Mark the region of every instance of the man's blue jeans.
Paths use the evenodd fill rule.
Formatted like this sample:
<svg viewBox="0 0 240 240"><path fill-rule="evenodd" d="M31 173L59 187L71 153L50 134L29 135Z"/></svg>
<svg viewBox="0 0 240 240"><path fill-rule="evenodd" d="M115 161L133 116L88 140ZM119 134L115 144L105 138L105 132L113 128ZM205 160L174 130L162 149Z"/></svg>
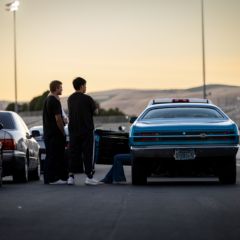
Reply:
<svg viewBox="0 0 240 240"><path fill-rule="evenodd" d="M127 164L131 164L131 155L129 154L116 154L114 157L113 161L113 165L107 174L101 181L106 183L119 182L126 182L126 178L124 172L123 165Z"/></svg>

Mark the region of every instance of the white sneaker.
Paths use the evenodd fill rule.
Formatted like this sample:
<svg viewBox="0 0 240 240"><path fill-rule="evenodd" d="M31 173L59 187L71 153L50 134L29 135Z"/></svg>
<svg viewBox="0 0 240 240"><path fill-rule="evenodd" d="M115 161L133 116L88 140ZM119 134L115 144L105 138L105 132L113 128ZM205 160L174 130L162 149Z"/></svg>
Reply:
<svg viewBox="0 0 240 240"><path fill-rule="evenodd" d="M64 181L60 179L61 180L58 180L54 182L51 182L48 184L53 185L62 185L67 183L67 181Z"/></svg>
<svg viewBox="0 0 240 240"><path fill-rule="evenodd" d="M74 185L75 184L74 177L70 176L67 181L67 184L70 185Z"/></svg>
<svg viewBox="0 0 240 240"><path fill-rule="evenodd" d="M89 178L87 177L85 181L85 184L88 185L98 185L99 183L99 181L93 178Z"/></svg>

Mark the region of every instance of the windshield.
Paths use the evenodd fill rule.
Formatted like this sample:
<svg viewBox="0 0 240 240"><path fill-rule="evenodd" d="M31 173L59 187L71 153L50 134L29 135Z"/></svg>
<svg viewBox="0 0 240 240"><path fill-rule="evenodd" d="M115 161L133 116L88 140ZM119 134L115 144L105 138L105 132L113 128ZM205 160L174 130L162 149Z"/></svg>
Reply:
<svg viewBox="0 0 240 240"><path fill-rule="evenodd" d="M184 118L200 118L223 119L224 117L220 112L212 108L194 107L179 107L174 108L173 107L169 108L155 108L151 109L144 114L142 118L143 119L164 119L169 118L167 119Z"/></svg>

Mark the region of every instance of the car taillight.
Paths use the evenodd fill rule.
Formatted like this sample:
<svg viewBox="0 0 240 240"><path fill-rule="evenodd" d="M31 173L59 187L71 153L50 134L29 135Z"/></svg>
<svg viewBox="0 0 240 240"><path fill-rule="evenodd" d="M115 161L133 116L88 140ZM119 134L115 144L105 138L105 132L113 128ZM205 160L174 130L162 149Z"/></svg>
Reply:
<svg viewBox="0 0 240 240"><path fill-rule="evenodd" d="M139 137L141 138L134 138L134 141L137 142L157 142L158 140L158 138L157 137L153 138L147 137L149 138L143 137Z"/></svg>
<svg viewBox="0 0 240 240"><path fill-rule="evenodd" d="M2 150L15 150L16 148L16 144L14 140L15 139L3 139L2 141L1 139L2 146Z"/></svg>
<svg viewBox="0 0 240 240"><path fill-rule="evenodd" d="M159 133L155 132L140 132L135 134L137 136L159 136Z"/></svg>

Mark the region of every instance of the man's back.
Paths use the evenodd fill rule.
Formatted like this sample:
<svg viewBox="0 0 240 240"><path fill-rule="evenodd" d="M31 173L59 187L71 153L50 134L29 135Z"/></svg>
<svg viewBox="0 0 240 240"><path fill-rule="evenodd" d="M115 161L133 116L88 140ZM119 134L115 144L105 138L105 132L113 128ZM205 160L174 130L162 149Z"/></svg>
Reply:
<svg viewBox="0 0 240 240"><path fill-rule="evenodd" d="M69 96L68 100L69 118L69 134L76 135L80 135L94 130L93 116L94 110L95 112L96 107L95 103L91 97L87 95L80 92L76 92Z"/></svg>
<svg viewBox="0 0 240 240"><path fill-rule="evenodd" d="M57 135L61 135L61 132L58 127L56 123L55 116L57 114L61 114L61 105L59 101L53 96L48 96L45 101L44 103L43 112L43 127L44 135L47 136Z"/></svg>

